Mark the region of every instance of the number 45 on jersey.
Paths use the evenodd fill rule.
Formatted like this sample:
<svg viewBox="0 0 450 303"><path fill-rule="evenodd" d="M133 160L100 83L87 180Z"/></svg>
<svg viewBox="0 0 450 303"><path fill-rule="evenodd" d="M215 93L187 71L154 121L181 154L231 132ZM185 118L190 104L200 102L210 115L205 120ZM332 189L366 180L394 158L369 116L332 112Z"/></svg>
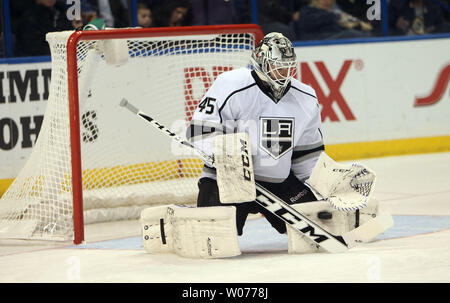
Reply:
<svg viewBox="0 0 450 303"><path fill-rule="evenodd" d="M214 107L216 99L215 98L207 97L198 105L200 113L201 111L202 113L204 109L205 110L205 114L212 114L214 111Z"/></svg>

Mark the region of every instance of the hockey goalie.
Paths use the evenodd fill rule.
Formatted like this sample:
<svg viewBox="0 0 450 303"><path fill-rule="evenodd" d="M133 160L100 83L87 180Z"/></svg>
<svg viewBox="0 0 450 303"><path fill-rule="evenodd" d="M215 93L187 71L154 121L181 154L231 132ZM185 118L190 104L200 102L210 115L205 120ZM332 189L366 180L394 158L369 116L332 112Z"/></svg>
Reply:
<svg viewBox="0 0 450 303"><path fill-rule="evenodd" d="M148 253L174 252L185 257L215 258L236 256L240 254L238 236L243 235L243 228L249 214L261 214L281 234L288 233L288 253L309 253L323 251L318 245L291 227L275 213L255 202L255 182L333 234L343 234L365 223L378 214L378 204L370 196L374 189L375 173L360 164L338 164L325 153L319 103L314 89L294 78L296 72L297 60L292 43L280 33L271 33L266 35L252 53L251 60L254 69L241 68L222 73L204 95L195 112L186 133L186 137L194 146L214 159L214 167L204 164L203 171L198 183L199 192L196 207L173 205L148 208L141 213L144 247Z"/></svg>

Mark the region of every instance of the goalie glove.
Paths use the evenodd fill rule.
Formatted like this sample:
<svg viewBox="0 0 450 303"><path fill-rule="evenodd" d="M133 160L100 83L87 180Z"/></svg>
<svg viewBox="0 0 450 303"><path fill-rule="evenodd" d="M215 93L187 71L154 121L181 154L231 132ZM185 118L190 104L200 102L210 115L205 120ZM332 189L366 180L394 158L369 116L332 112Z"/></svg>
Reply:
<svg viewBox="0 0 450 303"><path fill-rule="evenodd" d="M342 164L336 162L323 152L319 158L308 181L308 184L335 208L339 210L348 211L364 208L367 204L370 197L374 190L376 176L374 172L360 163Z"/></svg>

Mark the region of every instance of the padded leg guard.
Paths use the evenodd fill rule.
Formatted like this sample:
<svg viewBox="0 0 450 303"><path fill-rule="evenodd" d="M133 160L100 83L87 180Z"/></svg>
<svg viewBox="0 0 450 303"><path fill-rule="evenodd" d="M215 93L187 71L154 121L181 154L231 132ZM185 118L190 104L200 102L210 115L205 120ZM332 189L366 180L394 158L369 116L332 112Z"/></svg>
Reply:
<svg viewBox="0 0 450 303"><path fill-rule="evenodd" d="M314 222L325 228L326 230L335 235L340 235L350 231L372 219L378 215L378 200L371 199L366 207L358 211L345 212L337 210L331 206L328 202L324 201L310 202L290 205L295 209L306 216ZM287 225L288 245L288 252L291 254L298 254L324 252L324 250L311 240Z"/></svg>
<svg viewBox="0 0 450 303"><path fill-rule="evenodd" d="M169 211L173 228L174 242L173 247L175 252L180 256L192 258L220 258L237 256L241 254L238 242L236 224L236 208L233 206L219 206L215 207L170 207Z"/></svg>
<svg viewBox="0 0 450 303"><path fill-rule="evenodd" d="M168 210L170 206L163 206L151 207L144 209L141 213L140 222L141 222L143 242L144 249L149 253L153 254L162 253L168 253L173 252L173 230L171 222L169 220Z"/></svg>
<svg viewBox="0 0 450 303"><path fill-rule="evenodd" d="M144 249L149 253L155 254L160 253L175 253L183 257L196 258L220 258L236 256L241 254L238 242L236 226L236 208L232 206L204 207L189 207L177 205L170 205L166 206L152 207L146 209L141 212L141 221Z"/></svg>

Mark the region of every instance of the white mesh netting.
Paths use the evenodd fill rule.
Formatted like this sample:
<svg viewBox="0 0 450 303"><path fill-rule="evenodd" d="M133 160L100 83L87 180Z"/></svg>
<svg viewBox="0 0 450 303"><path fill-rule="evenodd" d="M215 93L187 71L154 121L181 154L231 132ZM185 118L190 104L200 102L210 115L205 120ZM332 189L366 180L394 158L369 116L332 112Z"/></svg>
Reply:
<svg viewBox="0 0 450 303"><path fill-rule="evenodd" d="M77 47L79 90L79 101L84 219L85 223L138 218L141 210L149 206L174 203L189 204L195 203L197 195L197 179L201 172L201 163L192 153L173 143L118 105L123 96L181 136L185 136L186 126L198 102L217 76L224 71L249 65L250 54L255 42L252 34L217 34L133 39L121 40L128 48L128 59L119 66L106 63L105 55L111 51L103 41L79 42ZM67 40L72 31L47 34L52 56L51 91L39 136L29 160L0 200L0 238L11 238L69 240L73 238L73 207L67 73Z"/></svg>

